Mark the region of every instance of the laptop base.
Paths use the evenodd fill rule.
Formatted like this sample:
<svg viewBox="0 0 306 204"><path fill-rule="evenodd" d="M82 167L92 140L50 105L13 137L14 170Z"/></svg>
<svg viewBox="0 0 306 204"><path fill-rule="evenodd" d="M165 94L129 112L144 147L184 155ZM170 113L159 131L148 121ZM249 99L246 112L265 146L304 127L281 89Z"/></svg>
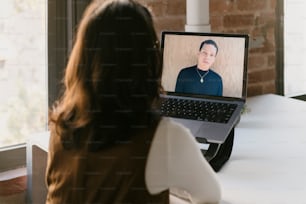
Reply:
<svg viewBox="0 0 306 204"><path fill-rule="evenodd" d="M201 150L204 156L216 173L217 172L218 172L229 159L230 158L233 146L234 136L234 131L235 127L233 127L224 143L220 144L216 143L210 143L208 149L206 150Z"/></svg>

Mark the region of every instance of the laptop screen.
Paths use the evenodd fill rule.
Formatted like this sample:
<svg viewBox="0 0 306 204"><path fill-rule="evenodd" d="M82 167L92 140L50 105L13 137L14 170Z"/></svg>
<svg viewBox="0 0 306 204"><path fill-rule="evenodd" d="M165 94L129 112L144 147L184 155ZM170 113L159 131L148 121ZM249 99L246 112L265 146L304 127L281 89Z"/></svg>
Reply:
<svg viewBox="0 0 306 204"><path fill-rule="evenodd" d="M161 81L164 90L169 93L174 92L190 95L201 95L218 96L236 98L246 98L247 68L248 40L248 35L242 34L201 33L185 32L177 32L165 31L162 33L161 44L163 52L163 71Z"/></svg>

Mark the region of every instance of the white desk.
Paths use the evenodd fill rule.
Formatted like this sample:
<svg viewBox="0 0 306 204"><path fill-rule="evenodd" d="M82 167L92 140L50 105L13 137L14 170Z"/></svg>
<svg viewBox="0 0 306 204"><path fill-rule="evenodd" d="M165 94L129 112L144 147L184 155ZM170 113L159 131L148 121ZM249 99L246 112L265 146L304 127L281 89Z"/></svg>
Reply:
<svg viewBox="0 0 306 204"><path fill-rule="evenodd" d="M250 98L246 101L249 112L243 114L240 122L236 128L233 150L231 157L218 174L222 188L222 200L220 204L306 204L306 102L270 94ZM43 150L47 150L48 138L47 133L46 136L37 138L29 145L29 151L33 152L30 146L37 144ZM173 196L171 198L172 203L187 203ZM45 169L41 169L42 173L36 173L34 168L33 177L43 175ZM29 177L33 180L33 185L43 178L33 178ZM33 190L45 187L43 186L33 186ZM28 161L28 167L32 166L31 161ZM31 168L28 173L32 175ZM35 154L32 159L35 160Z"/></svg>
<svg viewBox="0 0 306 204"><path fill-rule="evenodd" d="M247 107L250 112L243 114L241 120L236 129L233 150L231 157L218 174L219 175L222 188L222 204L299 204L306 203L306 106L306 102L270 94L247 99Z"/></svg>

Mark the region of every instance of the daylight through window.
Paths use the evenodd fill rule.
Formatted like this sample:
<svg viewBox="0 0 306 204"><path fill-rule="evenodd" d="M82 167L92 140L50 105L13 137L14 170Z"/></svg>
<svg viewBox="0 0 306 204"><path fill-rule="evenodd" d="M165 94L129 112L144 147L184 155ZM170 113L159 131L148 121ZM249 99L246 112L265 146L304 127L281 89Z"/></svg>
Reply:
<svg viewBox="0 0 306 204"><path fill-rule="evenodd" d="M2 0L0 8L0 98L0 147L26 142L27 138L32 134L46 130L47 116L47 71L46 44L47 40L46 21L46 0Z"/></svg>

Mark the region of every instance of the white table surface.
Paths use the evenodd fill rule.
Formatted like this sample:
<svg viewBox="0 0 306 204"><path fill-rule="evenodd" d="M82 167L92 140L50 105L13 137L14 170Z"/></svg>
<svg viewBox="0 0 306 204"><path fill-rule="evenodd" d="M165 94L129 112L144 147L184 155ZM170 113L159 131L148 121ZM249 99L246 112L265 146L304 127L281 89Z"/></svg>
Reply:
<svg viewBox="0 0 306 204"><path fill-rule="evenodd" d="M247 112L242 115L241 120L235 130L234 144L232 154L229 160L221 170L217 173L219 177L222 190L222 200L220 204L306 204L306 102L271 94L247 98ZM30 145L36 144L46 151L48 144L48 134L46 134L33 140ZM171 203L188 203L171 195Z"/></svg>
<svg viewBox="0 0 306 204"><path fill-rule="evenodd" d="M235 130L235 136L233 150L232 154L229 160L218 174L222 188L222 204L306 204L306 102L271 94L259 96L253 97L247 99L247 107L248 111L242 115L241 120Z"/></svg>

